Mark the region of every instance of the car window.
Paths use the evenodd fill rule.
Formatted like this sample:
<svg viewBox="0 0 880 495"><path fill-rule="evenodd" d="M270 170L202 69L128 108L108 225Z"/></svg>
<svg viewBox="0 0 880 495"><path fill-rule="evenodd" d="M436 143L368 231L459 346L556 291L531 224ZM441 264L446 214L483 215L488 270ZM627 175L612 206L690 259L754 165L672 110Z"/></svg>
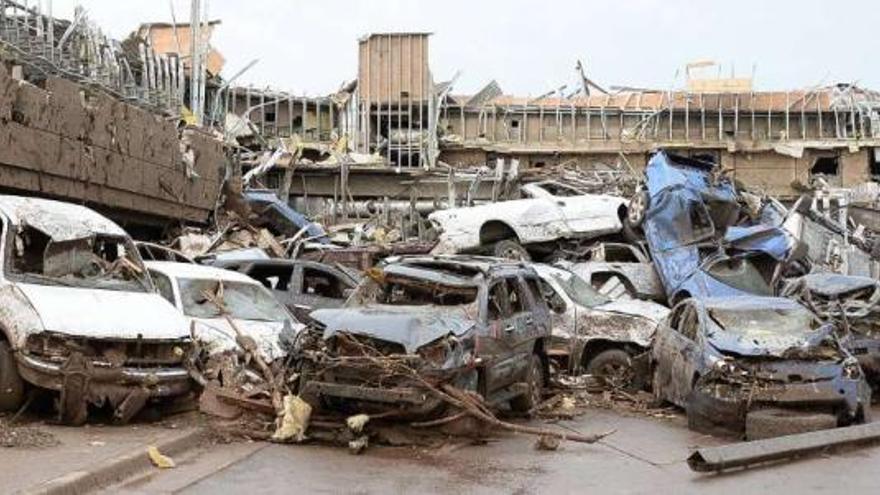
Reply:
<svg viewBox="0 0 880 495"><path fill-rule="evenodd" d="M495 283L489 290L488 305L488 320L490 321L499 320L508 317L510 314L507 296L507 288L506 284L503 280Z"/></svg>
<svg viewBox="0 0 880 495"><path fill-rule="evenodd" d="M265 266L255 265L246 271L247 275L262 283L266 287L278 291L287 291L290 289L289 284L293 269L293 265Z"/></svg>
<svg viewBox="0 0 880 495"><path fill-rule="evenodd" d="M172 284L169 278L163 274L152 270L149 272L154 284L160 295L174 305L175 301L173 291Z"/></svg>
<svg viewBox="0 0 880 495"><path fill-rule="evenodd" d="M549 307L554 313L561 314L565 312L567 308L566 302L558 292L548 283L543 280L539 281L540 294Z"/></svg>
<svg viewBox="0 0 880 495"><path fill-rule="evenodd" d="M507 286L507 291L510 313L513 314L517 314L526 311L526 296L523 291L522 286L517 277L510 277L505 279Z"/></svg>
<svg viewBox="0 0 880 495"><path fill-rule="evenodd" d="M340 299L345 297L345 291L346 287L338 277L326 271L314 268L303 268L302 294L312 295L336 299Z"/></svg>
<svg viewBox="0 0 880 495"><path fill-rule="evenodd" d="M210 279L179 279L179 286L184 314L197 318L219 318L223 316L220 308L209 299L209 295L219 298L229 316L235 319L263 321L283 321L291 319L286 311L265 288L257 284L233 281L221 281Z"/></svg>

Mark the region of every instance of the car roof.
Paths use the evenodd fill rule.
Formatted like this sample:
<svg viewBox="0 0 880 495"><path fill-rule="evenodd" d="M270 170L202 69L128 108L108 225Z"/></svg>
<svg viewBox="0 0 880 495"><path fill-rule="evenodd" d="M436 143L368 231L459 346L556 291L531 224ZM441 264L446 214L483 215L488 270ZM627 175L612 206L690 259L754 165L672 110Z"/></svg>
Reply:
<svg viewBox="0 0 880 495"><path fill-rule="evenodd" d="M84 206L71 203L39 198L9 195L0 195L0 208L14 225L26 224L44 233L56 241L61 241L85 238L97 234L121 237L127 237L127 233L114 222L93 210Z"/></svg>
<svg viewBox="0 0 880 495"><path fill-rule="evenodd" d="M178 278L208 279L240 282L261 285L257 281L248 276L238 272L209 266L195 264L171 262L167 261L146 261L145 265L148 269L156 271L170 277Z"/></svg>
<svg viewBox="0 0 880 495"><path fill-rule="evenodd" d="M446 266L458 266L482 273L487 274L493 271L515 269L524 269L529 268L528 264L524 262L494 257L470 255L411 255L388 258L389 264L410 264Z"/></svg>
<svg viewBox="0 0 880 495"><path fill-rule="evenodd" d="M708 309L719 309L739 311L752 311L762 309L807 309L802 305L791 299L780 297L750 296L735 296L733 297L718 297L699 299L694 299L698 304Z"/></svg>

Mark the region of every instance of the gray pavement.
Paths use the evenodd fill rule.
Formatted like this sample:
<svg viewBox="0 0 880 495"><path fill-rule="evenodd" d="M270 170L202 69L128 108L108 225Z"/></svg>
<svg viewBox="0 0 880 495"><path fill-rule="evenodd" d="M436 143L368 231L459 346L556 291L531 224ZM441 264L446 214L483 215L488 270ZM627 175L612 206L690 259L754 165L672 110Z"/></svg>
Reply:
<svg viewBox="0 0 880 495"><path fill-rule="evenodd" d="M669 420L619 415L608 411L594 411L575 420L559 424L586 433L617 429L616 433L597 445L566 443L556 452L537 451L533 449L534 437L506 434L483 446L451 444L439 449L374 447L358 457L348 454L346 450L331 447L253 444L213 448L182 462L176 472L164 472L113 489L117 492L207 494L251 491L262 494L287 493L472 493L476 494L513 493L732 493L832 493L874 492L880 481L880 474L872 467L880 464L880 447L866 448L722 475L699 475L688 470L685 460L694 446L718 445L726 441L688 431L682 418Z"/></svg>

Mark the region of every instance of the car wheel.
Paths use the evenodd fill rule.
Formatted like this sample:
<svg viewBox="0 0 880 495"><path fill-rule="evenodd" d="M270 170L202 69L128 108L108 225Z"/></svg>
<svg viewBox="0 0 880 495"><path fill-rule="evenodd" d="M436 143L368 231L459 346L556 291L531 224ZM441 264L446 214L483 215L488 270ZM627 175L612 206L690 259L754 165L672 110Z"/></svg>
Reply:
<svg viewBox="0 0 880 495"><path fill-rule="evenodd" d="M610 349L599 353L588 362L586 366L587 373L596 377L603 381L608 387L615 388L632 389L636 382L635 372L631 357L627 352L619 349Z"/></svg>
<svg viewBox="0 0 880 495"><path fill-rule="evenodd" d="M746 414L745 425L746 440L756 440L813 431L837 427L837 417L829 413L820 413L777 408L755 410Z"/></svg>
<svg viewBox="0 0 880 495"><path fill-rule="evenodd" d="M24 383L19 373L13 352L8 343L4 341L0 341L0 411L16 411L21 407L24 397Z"/></svg>
<svg viewBox="0 0 880 495"><path fill-rule="evenodd" d="M650 199L647 190L640 188L635 193L630 200L626 213L625 221L626 225L632 229L640 228L645 219L649 205Z"/></svg>
<svg viewBox="0 0 880 495"><path fill-rule="evenodd" d="M536 354L530 355L529 366L525 380L527 387L525 393L515 398L510 400L510 406L513 411L525 413L529 412L541 403L543 395L544 380L543 371L543 364L541 358Z"/></svg>
<svg viewBox="0 0 880 495"><path fill-rule="evenodd" d="M530 261L531 257L525 248L515 240L506 239L497 242L493 248L493 254L497 257L521 261Z"/></svg>

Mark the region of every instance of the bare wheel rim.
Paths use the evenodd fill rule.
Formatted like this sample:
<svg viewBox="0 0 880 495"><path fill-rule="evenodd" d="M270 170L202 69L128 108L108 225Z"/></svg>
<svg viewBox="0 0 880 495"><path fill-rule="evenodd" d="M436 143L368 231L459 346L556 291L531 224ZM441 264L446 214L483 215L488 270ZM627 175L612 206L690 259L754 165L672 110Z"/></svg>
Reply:
<svg viewBox="0 0 880 495"><path fill-rule="evenodd" d="M642 222L646 208L646 195L642 192L637 192L631 200L627 212L627 216L630 224L637 225Z"/></svg>

